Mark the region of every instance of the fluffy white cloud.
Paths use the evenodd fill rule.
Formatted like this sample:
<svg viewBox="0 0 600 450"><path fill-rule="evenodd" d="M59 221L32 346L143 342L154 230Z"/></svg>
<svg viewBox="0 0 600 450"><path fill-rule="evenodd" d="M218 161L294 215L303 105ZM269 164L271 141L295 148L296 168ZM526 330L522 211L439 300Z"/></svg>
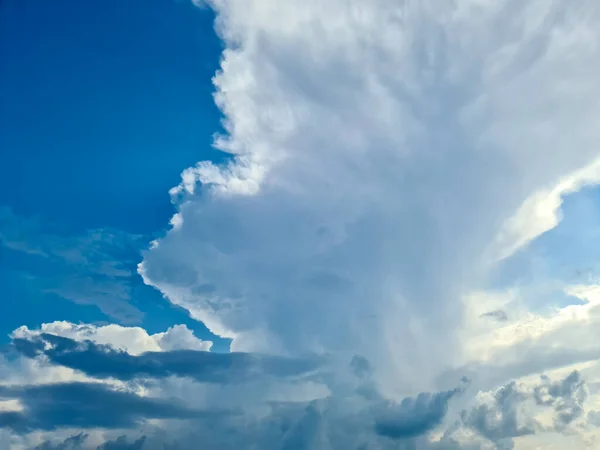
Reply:
<svg viewBox="0 0 600 450"><path fill-rule="evenodd" d="M227 45L216 81L216 102L224 113L227 135L217 139L215 145L233 156L223 167L205 161L183 172L181 185L170 191L179 206L173 229L147 252L139 270L146 282L159 288L172 302L186 308L215 333L233 338L232 348L291 354L310 352L334 353L347 361L352 354L366 355L372 364L374 383L390 397L451 388L465 373L473 378L473 388L486 392L515 379L598 359L592 302L547 310L518 286L493 293L486 284L499 266L510 264L511 256L560 223L563 198L599 181L600 106L597 79L600 69L600 6L590 0L578 4L540 0L523 3L494 0L453 3L376 1L291 2L212 0L219 30ZM473 445L473 430L460 428L462 446ZM550 432L538 427L535 434Z"/></svg>
<svg viewBox="0 0 600 450"><path fill-rule="evenodd" d="M97 326L88 324L76 324L64 321L54 321L56 322L42 324L39 329L30 330L27 326L23 326L13 331L11 338L30 339L43 333L69 338L78 341L87 340L102 345L108 345L117 349L123 350L132 355L138 355L145 352L156 352L185 349L209 351L212 345L211 341L203 341L195 337L192 331L184 325L176 325L161 333L149 334L141 327L126 327L115 324Z"/></svg>
<svg viewBox="0 0 600 450"><path fill-rule="evenodd" d="M600 7L590 0L573 9L568 2L469 1L441 5L435 2L290 2L214 0L218 29L226 41L221 70L215 78L216 100L225 115L228 135L217 139L216 145L234 156L224 168L204 161L183 173L182 184L171 192L179 202L177 225L147 253L139 271L147 281L218 334L234 338L233 348L295 354L312 351L367 355L373 363L375 376L389 396L435 389L441 372L470 362L472 355L459 331L472 324L466 322L463 295L482 288L497 259L507 257L558 222L561 197L597 180L600 107L598 98Z"/></svg>

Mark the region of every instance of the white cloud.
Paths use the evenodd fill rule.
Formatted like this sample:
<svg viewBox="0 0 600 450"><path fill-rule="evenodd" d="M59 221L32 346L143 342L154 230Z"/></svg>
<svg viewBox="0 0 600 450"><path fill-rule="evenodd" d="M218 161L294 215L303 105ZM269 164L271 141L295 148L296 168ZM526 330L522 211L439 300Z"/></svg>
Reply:
<svg viewBox="0 0 600 450"><path fill-rule="evenodd" d="M138 327L125 327L114 324L99 326L88 324L75 324L64 321L58 321L41 325L39 329L30 329L25 326L20 327L11 333L11 338L31 339L44 333L65 337L78 341L88 340L101 345L108 345L113 348L121 350L133 355L138 355L144 352L158 352L185 349L209 351L213 342L199 340L185 325L176 325L161 333L149 334L143 329ZM53 364L44 355L33 358L18 357L14 358L7 358L0 354L0 386L29 384L34 385L68 382L84 382L97 381L121 388L127 388L144 395L145 390L140 386L129 386L121 381L113 379L103 380L97 380L79 371L66 367Z"/></svg>
<svg viewBox="0 0 600 450"><path fill-rule="evenodd" d="M600 358L600 347L596 338L600 323L600 285L573 285L564 287L565 295L582 301L560 307L549 307L539 311L528 310L528 298L516 291L504 293L480 293L471 295L466 302L469 313L468 323L473 325L465 328L462 332L470 365L489 365L496 381L501 382L520 377L575 364L581 364L595 361ZM480 311L496 309L510 311L506 321L481 320Z"/></svg>
<svg viewBox="0 0 600 450"><path fill-rule="evenodd" d="M184 325L176 325L161 333L149 334L141 327L126 327L114 324L99 326L87 324L76 324L64 321L55 322L42 324L39 329L31 330L27 327L23 326L13 331L11 338L29 339L44 333L65 337L79 341L88 340L101 345L109 345L114 348L123 350L133 355L138 355L145 352L154 352L184 349L202 350L209 351L213 342L200 340L194 336L193 332Z"/></svg>
<svg viewBox="0 0 600 450"><path fill-rule="evenodd" d="M568 175L550 189L546 189L536 192L526 199L515 215L506 221L493 246L494 256L499 259L509 258L515 252L540 235L556 227L562 218L560 209L564 196L578 191L583 187L600 183L600 159L597 159L587 166Z"/></svg>
<svg viewBox="0 0 600 450"><path fill-rule="evenodd" d="M539 309L549 291L509 287L495 295L486 285L498 265L560 222L563 198L599 181L600 108L597 78L600 71L600 6L591 0L574 7L568 2L463 1L458 3L373 1L288 2L215 0L209 3L218 14L218 28L227 45L216 81L216 102L224 113L227 136L218 138L215 145L233 156L222 168L205 161L183 172L181 185L170 191L178 204L177 226L150 248L138 270L144 279L219 335L234 338L232 348L279 353L330 352L347 361L353 353L368 356L376 384L391 398L454 385L465 372L474 377L473 388L488 391L513 380L598 359L592 303ZM463 448L494 448L491 443L463 427L454 433ZM528 449L526 436L513 442Z"/></svg>
<svg viewBox="0 0 600 450"><path fill-rule="evenodd" d="M216 146L233 154L233 160L222 168L206 162L184 172L182 184L172 192L180 195L179 224L147 253L139 271L147 281L218 334L234 338L233 348L288 353L316 351L367 355L373 364L376 377L390 396L433 389L440 373L468 362L470 355L458 333L465 324L462 295L483 288L495 258L489 258L489 247L500 241L496 254L506 256L555 224L561 197L597 180L596 165L600 142L598 93L600 12L596 1L583 1L576 10L566 2L467 1L460 4L334 1L322 2L214 1L210 3L218 14L218 27L227 44L220 71L215 78L216 102L225 114L228 136L217 139ZM540 219L529 212L545 211Z"/></svg>

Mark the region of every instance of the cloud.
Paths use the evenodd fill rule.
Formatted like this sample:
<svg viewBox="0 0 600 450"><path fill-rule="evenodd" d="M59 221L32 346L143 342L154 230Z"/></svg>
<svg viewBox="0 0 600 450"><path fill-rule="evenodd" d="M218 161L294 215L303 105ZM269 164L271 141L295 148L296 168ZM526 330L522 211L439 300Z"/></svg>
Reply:
<svg viewBox="0 0 600 450"><path fill-rule="evenodd" d="M127 442L126 436L119 436L116 440L107 442L99 446L96 450L141 450L143 447L147 437L143 436L132 443Z"/></svg>
<svg viewBox="0 0 600 450"><path fill-rule="evenodd" d="M596 337L599 317L600 291L597 284L571 285L550 280L557 286L552 288L551 294L521 285L509 293L488 292L475 294L465 300L466 309L465 324L470 324L460 331L464 334L466 363L440 374L438 380L447 377L468 376L478 388L488 390L512 380L575 365L591 364L600 359L600 349ZM510 310L505 321L482 321L482 311ZM533 309L530 303L533 299Z"/></svg>
<svg viewBox="0 0 600 450"><path fill-rule="evenodd" d="M399 405L395 405L387 410L376 420L375 429L378 434L393 439L407 439L416 437L430 431L440 424L446 415L448 407L448 401L460 391L454 390L433 395L426 393L421 393L417 398L406 398Z"/></svg>
<svg viewBox="0 0 600 450"><path fill-rule="evenodd" d="M0 426L22 432L32 430L51 430L63 427L92 428L126 428L133 427L144 419L196 419L204 417L218 417L223 411L202 411L189 409L172 400L142 397L130 392L115 390L105 385L96 383L74 383L67 383L4 387L0 387L0 398L17 398L24 406L23 412L0 412Z"/></svg>
<svg viewBox="0 0 600 450"><path fill-rule="evenodd" d="M79 341L47 333L43 333L31 339L13 338L14 347L23 355L31 358L41 355L46 356L52 363L68 367L95 378L113 378L121 380L132 380L138 378L162 378L172 376L189 377L199 381L217 383L239 383L263 377L291 378L309 375L321 367L323 362L319 359L296 359L245 353L216 353L194 350L149 351L136 355L120 350L116 350L108 345L99 345L89 340Z"/></svg>
<svg viewBox="0 0 600 450"><path fill-rule="evenodd" d="M438 5L380 1L362 5L340 1L323 3L250 1L242 3L215 0L210 3L218 16L217 27L226 44L220 71L215 77L216 101L225 116L226 135L217 138L215 145L232 156L223 167L205 161L183 172L181 185L171 191L178 206L177 225L147 251L138 270L147 282L221 336L232 337L234 350L295 354L314 352L367 355L385 394L399 396L438 389L436 381L447 369L469 363L468 343L460 338L465 325L464 294L484 288L500 262L557 223L560 199L597 180L600 107L596 102L599 53L597 46L599 10L591 0L574 10L564 2L537 1L524 3L493 1Z"/></svg>
<svg viewBox="0 0 600 450"><path fill-rule="evenodd" d="M150 335L141 327L126 327L114 324L100 326L87 324L74 324L63 320L41 325L39 330L32 330L25 326L20 327L12 332L11 337L25 339L35 338L45 334L59 336L79 341L89 341L101 345L109 345L117 349L123 350L130 354L135 355L150 351L165 351L187 349L209 351L212 345L211 341L203 341L195 337L192 331L184 325L176 325L170 328L165 332Z"/></svg>
<svg viewBox="0 0 600 450"><path fill-rule="evenodd" d="M26 218L18 216L6 207L0 207L0 245L30 257L32 262L25 266L26 282L43 293L55 294L81 305L95 305L107 316L126 324L139 323L144 314L131 301L131 288L136 280L135 263L144 239L140 236L135 236L116 230L103 229L91 230L83 234L74 236L66 236L54 227L37 218ZM9 271L15 270L7 259Z"/></svg>
<svg viewBox="0 0 600 450"><path fill-rule="evenodd" d="M496 310L488 312L482 314L481 317L487 317L492 318L500 322L504 322L508 320L508 316L507 316L506 312L505 312L501 310Z"/></svg>
<svg viewBox="0 0 600 450"><path fill-rule="evenodd" d="M524 392L516 382L512 382L491 393L483 393L480 397L480 403L468 412L464 411L462 415L463 423L493 442L502 442L516 437L534 434L541 429L532 416L523 410L523 406L530 395Z"/></svg>
<svg viewBox="0 0 600 450"><path fill-rule="evenodd" d="M82 448L82 444L87 440L88 435L83 433L79 433L79 434L71 436L63 440L62 442L54 443L47 441L42 444L36 446L34 450L77 450Z"/></svg>
<svg viewBox="0 0 600 450"><path fill-rule="evenodd" d="M416 445L420 448L437 448L430 444L426 435L435 425L422 414L426 408L437 418L438 407L434 404L417 406L418 399L406 399L402 406L386 403L374 404L372 408L360 408L355 402L331 397L304 403L296 402L273 403L268 414L258 417L254 416L246 417L242 423L223 420L212 423L209 429L201 424L185 430L183 435L173 430L165 436L149 434L146 442L159 444L168 443L178 449L184 450L196 448L198 442L202 442L209 448L232 449L247 447L250 443L258 448L264 448L286 450L308 450L312 449L327 450L350 448L370 448L383 449L404 448L403 445ZM402 427L406 433L401 436L394 435L392 438L377 434L376 429L376 419L390 408L401 409L407 415L397 414L393 423L395 427ZM424 394L419 398L441 399L445 393L430 395ZM411 412L418 414L423 421L416 420L409 416Z"/></svg>
<svg viewBox="0 0 600 450"><path fill-rule="evenodd" d="M206 4L204 0L191 0L193 5L199 8L205 8L206 6Z"/></svg>
<svg viewBox="0 0 600 450"><path fill-rule="evenodd" d="M472 404L461 412L460 424L455 425L454 433L460 429L473 431L494 445L495 450L513 449L519 440L547 434L562 434L573 437L593 422L592 416L585 417L584 413L589 396L587 384L578 371L573 371L557 381L553 381L549 376L543 375L533 382L513 381L491 391L479 391ZM523 448L530 448L522 442Z"/></svg>
<svg viewBox="0 0 600 450"><path fill-rule="evenodd" d="M584 415L584 404L588 398L589 394L587 386L578 371L574 371L570 375L560 382L552 382L546 377L543 378L544 383L535 388L535 398L538 404L553 406L556 412L555 425L556 429L561 429L569 425L574 421Z"/></svg>

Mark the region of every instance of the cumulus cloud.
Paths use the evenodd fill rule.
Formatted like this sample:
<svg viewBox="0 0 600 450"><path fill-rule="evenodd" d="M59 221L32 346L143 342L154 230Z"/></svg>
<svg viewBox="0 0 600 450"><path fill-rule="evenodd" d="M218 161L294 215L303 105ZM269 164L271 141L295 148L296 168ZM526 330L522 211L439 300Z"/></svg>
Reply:
<svg viewBox="0 0 600 450"><path fill-rule="evenodd" d="M96 450L142 450L146 439L145 435L133 442L129 443L126 436L119 436L116 440L107 442L99 446Z"/></svg>
<svg viewBox="0 0 600 450"><path fill-rule="evenodd" d="M232 349L280 354L335 353L338 379L352 355L365 355L369 365L355 359L354 372L368 374L369 382L360 387L373 402L380 398L419 398L419 392L450 392L464 374L473 379L472 389L489 393L477 411L466 412L459 427L439 442L459 448L512 445L513 440L561 429L570 416L581 416L577 401L554 399L552 404L537 405L531 390L524 391L512 380L600 358L593 338L595 317L591 303L547 311L517 293L511 301L477 305L475 292L488 292L490 280L533 241L559 224L563 198L597 182L600 134L597 75L600 71L600 7L590 0L573 9L568 2L469 1L443 5L433 2L289 2L212 0L218 31L226 43L220 71L215 77L216 101L224 114L226 134L216 139L215 146L232 155L224 166L203 161L183 172L181 184L170 192L178 209L173 228L147 251L138 272L172 302L183 307L215 333L233 339ZM521 408L556 407L565 408L551 426L541 425ZM306 421L319 437L314 448L339 448L327 437L318 407ZM434 441L413 439L410 445L426 448ZM403 435L403 427L389 427L385 433ZM343 393L330 385L333 398Z"/></svg>
<svg viewBox="0 0 600 450"><path fill-rule="evenodd" d="M579 373L575 371L563 380L559 382L552 382L546 377L543 378L544 383L535 388L535 397L538 404L553 406L556 413L555 424L556 428L560 429L569 425L584 414L584 405L589 395L588 389L585 382Z"/></svg>
<svg viewBox="0 0 600 450"><path fill-rule="evenodd" d="M39 329L33 329L23 326L13 331L10 337L21 339L31 339L45 334L63 337L79 341L89 341L99 345L108 345L116 349L123 350L132 355L136 355L146 352L153 352L187 349L209 351L212 345L211 341L203 341L195 337L192 331L184 325L176 325L170 328L165 332L150 335L141 327L126 327L115 324L104 325L76 324L64 321L56 321L51 323L42 324Z"/></svg>
<svg viewBox="0 0 600 450"><path fill-rule="evenodd" d="M435 377L445 369L465 363L464 344L457 333L465 324L462 295L482 287L499 259L506 258L558 222L561 197L597 180L599 107L596 101L599 48L592 44L598 36L599 7L590 0L574 11L566 2L533 1L526 4L498 1L453 4L331 1L322 3L214 0L218 29L227 44L219 73L215 76L216 100L225 115L226 135L217 139L215 146L233 155L223 167L204 162L184 172L181 185L172 191L178 202L178 224L147 252L139 270L145 279L219 335L233 337L233 349L279 353L326 352L369 355L375 376L389 394L435 390Z"/></svg>
<svg viewBox="0 0 600 450"><path fill-rule="evenodd" d="M407 439L416 437L430 431L441 423L447 413L448 403L449 399L456 394L459 390L454 390L433 395L425 393L421 393L417 398L406 398L398 405L393 405L384 412L376 421L375 428L377 433L383 436L393 439Z"/></svg>
<svg viewBox="0 0 600 450"><path fill-rule="evenodd" d="M511 382L492 391L478 393L473 404L461 412L461 426L471 429L493 444L499 449L513 449L515 444L515 439L545 432L560 432L574 434L576 430L577 419L582 419L586 401L589 395L586 383L579 372L573 371L561 380L555 381L544 375L535 383Z"/></svg>

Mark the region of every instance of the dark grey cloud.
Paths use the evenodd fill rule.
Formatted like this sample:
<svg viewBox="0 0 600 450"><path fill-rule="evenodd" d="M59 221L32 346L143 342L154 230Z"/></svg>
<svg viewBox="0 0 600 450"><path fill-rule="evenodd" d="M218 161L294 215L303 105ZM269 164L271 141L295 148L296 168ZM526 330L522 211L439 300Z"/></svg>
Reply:
<svg viewBox="0 0 600 450"><path fill-rule="evenodd" d="M82 445L88 439L88 435L84 433L79 433L79 434L71 436L60 442L54 443L48 441L36 446L34 450L79 450L83 448Z"/></svg>
<svg viewBox="0 0 600 450"><path fill-rule="evenodd" d="M274 403L270 405L272 413L259 419L245 416L242 423L234 416L222 416L211 422L209 429L194 422L194 428L210 448L243 448L245 442L261 443L262 448L279 448L287 450L309 449L350 448L358 441L387 446L402 440L401 446L420 438L441 423L448 410L448 401L463 389L434 393L423 393L398 403L385 401L370 382L370 363L365 357L354 356L349 367L359 382L356 393L359 397L346 405L346 400L335 396L309 402ZM199 351L149 352L136 356L88 341L79 341L48 334L42 334L32 339L13 339L14 348L24 356L33 357L43 354L52 362L78 370L97 378L113 377L127 381L139 378L160 378L172 375L189 377L203 382L222 383L242 382L260 377L291 378L316 373L321 377L322 359L294 359L243 353L214 353ZM97 398L99 412L86 415L85 422L108 428L133 425L142 418L158 417L154 403L136 406L137 402L146 400L127 393L118 393L110 395L127 395L132 397L126 408L130 413L119 412L122 417L110 416L109 411L120 408L112 405L120 402L121 398ZM37 427L80 426L73 417L80 412L78 402L89 393L78 394L75 406L70 407L70 413L51 411L55 416L51 425L46 413L43 425L39 413L45 413L45 402L32 399L41 397L30 388L26 393L19 396L29 399L30 416L37 420ZM194 418L193 412L180 408L167 413L163 411L161 417ZM31 429L32 418L18 416L10 420L21 420L12 429ZM186 449L197 441L184 436L179 443ZM176 406L165 400L151 400L172 407ZM113 445L131 445L123 438ZM365 386L369 388L368 396L364 394ZM166 443L173 444L172 439L164 439Z"/></svg>
<svg viewBox="0 0 600 450"><path fill-rule="evenodd" d="M508 316L505 311L501 310L496 310L488 312L487 312L481 315L481 317L486 317L494 319L500 322L505 322L508 320Z"/></svg>
<svg viewBox="0 0 600 450"><path fill-rule="evenodd" d="M441 423L447 413L449 400L461 390L456 389L450 391L437 393L433 394L429 393L422 393L413 398L405 398L400 404L390 404L386 406L385 410L378 415L375 424L376 431L379 435L394 439L404 440L416 437L430 431Z"/></svg>
<svg viewBox="0 0 600 450"><path fill-rule="evenodd" d="M129 443L126 436L123 435L114 440L105 442L103 445L98 446L96 450L142 450L147 438L143 436L133 442Z"/></svg>
<svg viewBox="0 0 600 450"><path fill-rule="evenodd" d="M83 429L97 427L110 429L115 428L131 428L146 419L209 419L231 414L231 412L215 410L203 411L189 409L176 400L141 397L131 392L112 389L105 385L97 383L69 383L22 386L0 387L0 399L18 399L25 409L21 412L0 412L0 426L20 432L36 430L51 430L66 427L73 427Z"/></svg>
<svg viewBox="0 0 600 450"><path fill-rule="evenodd" d="M98 447L90 447L87 442L82 442L80 447L65 447L65 450L185 450L207 449L236 450L247 448L289 450L334 450L343 449L414 450L457 450L462 447L452 447L450 441L445 441L445 447L431 446L426 437L427 433L441 421L447 409L447 402L460 390L431 394L425 393L397 404L380 400L358 403L344 398L330 397L307 402L276 402L270 404L270 413L259 417L254 415L216 414L186 422L180 427L165 426L156 428L151 425L144 426L143 435L137 430L104 443ZM57 443L39 450L64 450ZM44 401L44 396L34 401L35 393L30 393L31 402ZM104 410L117 409L115 402L109 400L112 406ZM81 403L94 403L94 399L86 398ZM88 414L83 408L76 408L79 414ZM60 417L65 414L60 411L52 411ZM61 396L56 396L55 401L61 404ZM60 420L72 424L72 420ZM187 418L186 410L183 414Z"/></svg>
<svg viewBox="0 0 600 450"><path fill-rule="evenodd" d="M587 413L586 418L588 423L594 426L599 427L600 427L600 411L592 410Z"/></svg>
<svg viewBox="0 0 600 450"><path fill-rule="evenodd" d="M166 443L176 450L195 450L199 448L227 450L235 450L249 448L287 450L367 450L371 449L384 450L465 450L458 446L452 446L451 440L446 440L442 446L431 445L425 435L442 420L446 406L440 406L451 393L424 394L401 404L370 404L365 408L357 408L341 399L332 397L303 403L295 402L272 403L271 413L258 419L245 417L243 422L224 420L214 424L209 428L195 425L184 435L158 435L149 437L147 443L159 449ZM388 420L392 436L377 433L376 424L389 409L396 414ZM198 448L198 442L204 445ZM425 408L430 414L424 413Z"/></svg>
<svg viewBox="0 0 600 450"><path fill-rule="evenodd" d="M137 356L103 345L99 345L89 341L77 341L67 338L50 334L42 334L30 340L17 338L13 340L14 347L23 355L30 358L43 354L53 363L75 369L97 378L114 378L122 380L132 380L138 378L162 378L170 376L190 377L198 381L216 383L231 383L248 381L262 377L290 378L309 374L323 366L323 359L315 357L305 358L288 358L246 353L216 353L192 350L177 350L165 352L147 352Z"/></svg>

